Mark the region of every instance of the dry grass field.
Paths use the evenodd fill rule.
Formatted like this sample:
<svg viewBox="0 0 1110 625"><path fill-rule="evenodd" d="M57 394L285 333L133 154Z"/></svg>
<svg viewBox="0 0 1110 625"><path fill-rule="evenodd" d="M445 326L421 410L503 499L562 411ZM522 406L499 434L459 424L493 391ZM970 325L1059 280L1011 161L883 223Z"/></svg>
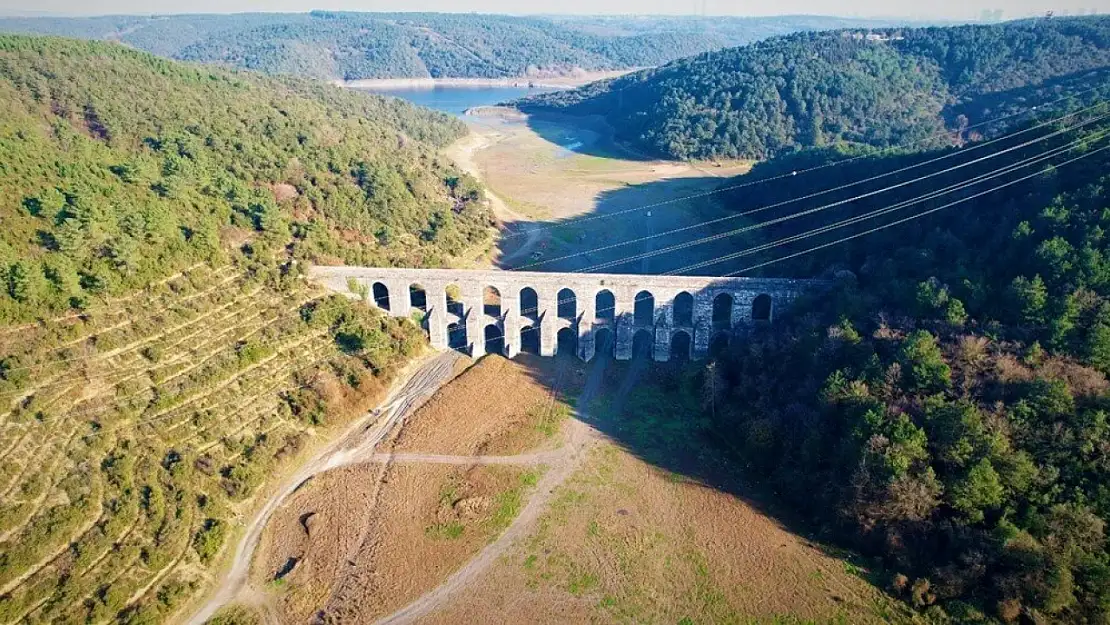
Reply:
<svg viewBox="0 0 1110 625"><path fill-rule="evenodd" d="M673 388L682 372L641 363L587 366L570 359L527 359L517 362L487 356L446 386L384 440L372 462L324 473L297 492L277 514L267 530L253 572L256 586L269 588L263 601L274 622L324 622L517 623L875 623L908 621L907 616L865 579L858 565L825 552L822 546L784 526L738 489L713 484L734 484L735 469L709 448L702 451Z"/></svg>
<svg viewBox="0 0 1110 625"><path fill-rule="evenodd" d="M648 464L614 443L595 448L582 468L561 488L537 526L464 593L419 622L427 624L488 623L882 623L900 620L896 606L866 581L855 575L853 565L823 552L821 547L787 530L751 503Z"/></svg>
<svg viewBox="0 0 1110 625"><path fill-rule="evenodd" d="M495 109L467 119L473 133L447 149L446 154L467 171L481 178L488 188L496 215L514 236L502 237L497 255L490 260L501 267L522 267L543 271L566 271L642 252L649 244L656 248L719 232L711 227L696 227L700 222L726 214L705 194L719 188L729 178L749 171L751 162L690 163L644 160L612 143L606 130L594 120L542 118L506 114ZM623 271L658 273L735 250L728 242L701 246L678 255L670 255L619 268ZM689 226L680 236L659 237L644 245L623 246L574 258L560 259L567 255L642 237L648 231L659 232ZM559 224L567 219L589 217L578 223ZM619 212L620 218L597 218ZM521 233L535 231L527 238ZM740 224L726 223L733 228Z"/></svg>
<svg viewBox="0 0 1110 625"><path fill-rule="evenodd" d="M567 407L542 383L569 363L534 359L540 371L497 357L485 358L459 376L404 422L380 445L374 462L323 473L297 492L276 514L265 532L253 572L257 586L270 589L271 609L279 622L304 622L320 611L335 622L370 622L410 603L437 586L512 522L545 468L543 452L558 445ZM511 458L509 465L493 464L490 458Z"/></svg>

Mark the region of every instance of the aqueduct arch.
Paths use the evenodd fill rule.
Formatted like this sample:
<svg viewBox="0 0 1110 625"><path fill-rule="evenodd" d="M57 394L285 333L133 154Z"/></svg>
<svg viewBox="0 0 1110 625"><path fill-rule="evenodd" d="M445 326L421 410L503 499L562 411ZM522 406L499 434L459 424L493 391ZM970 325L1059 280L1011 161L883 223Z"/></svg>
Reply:
<svg viewBox="0 0 1110 625"><path fill-rule="evenodd" d="M767 294L760 294L753 300L751 316L753 321L759 322L763 321L768 322L772 320L773 310L773 298Z"/></svg>
<svg viewBox="0 0 1110 625"><path fill-rule="evenodd" d="M391 307L390 304L390 295L388 287L384 284L380 282L375 282L372 286L371 292L373 300L376 306L384 310L389 311Z"/></svg>
<svg viewBox="0 0 1110 625"><path fill-rule="evenodd" d="M805 280L597 274L583 274L458 270L432 270L356 267L312 267L309 276L335 291L355 298L359 292L374 294L370 302L393 316L408 317L416 310L422 310L431 343L437 349L455 348L477 357L492 352L512 357L524 350L548 356L571 348L586 361L607 349L620 361L633 357L634 342L650 342L654 360L708 357L713 342L720 350L733 335L755 324L770 322L803 291L828 287L826 282Z"/></svg>
<svg viewBox="0 0 1110 625"><path fill-rule="evenodd" d="M595 296L595 317L598 321L613 320L615 317L616 304L614 295L609 289L601 289Z"/></svg>

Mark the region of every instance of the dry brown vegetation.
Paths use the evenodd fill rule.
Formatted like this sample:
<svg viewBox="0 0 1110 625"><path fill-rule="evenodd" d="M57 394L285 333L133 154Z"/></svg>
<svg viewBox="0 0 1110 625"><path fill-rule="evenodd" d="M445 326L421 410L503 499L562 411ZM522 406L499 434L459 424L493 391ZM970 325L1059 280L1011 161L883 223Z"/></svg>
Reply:
<svg viewBox="0 0 1110 625"><path fill-rule="evenodd" d="M425 623L700 622L880 622L904 618L882 593L863 579L860 569L789 530L741 497L671 472L642 459L634 449L636 433L625 439L594 444L578 471L551 495L550 504L489 568L467 576L463 591L430 602L435 610L417 619ZM379 449L374 462L327 472L299 491L276 515L266 532L252 573L257 586L268 587L280 622L304 622L318 616L328 622L370 622L431 598L438 587L504 530L537 492L529 487L553 471L542 460L560 452L569 422L537 420L528 405L568 410L584 381L582 364L568 360L526 359L520 363L489 356L464 372L394 431ZM617 399L627 371L622 365L603 377L604 392L590 406L591 418L652 421L674 409L654 388L637 388L629 406ZM482 463L509 457L519 464L493 467ZM689 434L668 422L661 427L682 438Z"/></svg>
<svg viewBox="0 0 1110 625"><path fill-rule="evenodd" d="M484 359L458 377L406 424L396 440L395 451L477 456L484 455L508 455L557 445L558 420L565 410L553 409L553 400L550 388L556 377L552 363L532 359L513 361L498 357Z"/></svg>
<svg viewBox="0 0 1110 625"><path fill-rule="evenodd" d="M642 159L613 144L601 120L505 117L495 108L471 119L472 134L456 142L446 153L464 170L480 178L492 192L491 205L498 219L518 233L543 225L530 237L514 236L501 240L499 261L512 267L637 238L644 227L643 213L632 213L637 218L558 224L560 220L587 215L624 211L664 202L667 210L653 211L652 224L657 232L696 225L718 210L705 202L681 199L717 188L724 178L748 172L750 162L728 162L709 165ZM677 255L683 264L736 251L705 244L687 252L687 259ZM535 266L540 271L556 271L578 269L582 258ZM590 256L591 263L632 254L626 247ZM653 259L647 271L657 273L679 266ZM660 246L688 239L688 230L682 239L662 238ZM707 227L697 231L701 236L717 232Z"/></svg>
<svg viewBox="0 0 1110 625"><path fill-rule="evenodd" d="M306 622L314 613L324 610L332 622L370 622L402 607L436 586L467 560L514 517L526 489L534 479L533 468L399 464L393 465L370 464L332 471L317 478L316 483L294 497L275 518L264 539L264 557L256 561L256 574L279 594L279 613L281 622Z"/></svg>
<svg viewBox="0 0 1110 625"><path fill-rule="evenodd" d="M614 444L605 444L595 449L585 465L561 489L537 528L466 592L420 622L444 624L468 622L495 623L638 622L679 623L818 622L876 623L894 615L885 596L854 573L853 565L823 552L819 546L789 531L744 500L654 467Z"/></svg>
<svg viewBox="0 0 1110 625"><path fill-rule="evenodd" d="M525 462L518 466L484 466L478 456L515 453L557 446L562 417L567 409L542 381L559 377L556 369L567 364L529 360L537 369L498 357L487 357L468 369L394 430L378 450L380 461L334 470L317 477L282 506L266 530L252 571L256 584L274 591L281 622L303 622L319 611L334 622L370 622L404 606L440 584L513 520L544 467L538 462ZM408 463L397 459L416 452L436 455L437 461Z"/></svg>
<svg viewBox="0 0 1110 625"><path fill-rule="evenodd" d="M366 357L346 355L338 347L326 317L353 306L312 291L301 281L235 269L199 267L85 314L68 316L4 332L5 384L0 395L0 622L152 622L169 620L209 585L239 521L253 509L255 493L335 427L364 410L385 387L394 366L368 370ZM418 331L366 312L372 324L384 323L399 341L408 336L419 344Z"/></svg>

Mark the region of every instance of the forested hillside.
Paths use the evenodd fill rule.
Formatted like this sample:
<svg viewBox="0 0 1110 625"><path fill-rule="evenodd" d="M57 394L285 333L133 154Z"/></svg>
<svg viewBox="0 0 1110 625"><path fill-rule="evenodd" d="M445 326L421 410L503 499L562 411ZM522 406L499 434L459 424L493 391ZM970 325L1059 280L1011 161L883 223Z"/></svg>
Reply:
<svg viewBox="0 0 1110 625"><path fill-rule="evenodd" d="M330 79L476 77L487 78L556 75L576 70L609 70L651 66L710 50L745 44L769 36L811 29L891 26L892 22L816 17L736 18L543 18L464 14L314 12L307 14L186 15L145 17L119 16L88 18L0 18L0 32L21 32L116 40L170 58L225 64L268 72Z"/></svg>
<svg viewBox="0 0 1110 625"><path fill-rule="evenodd" d="M791 175L790 184L770 183L739 190L726 201L738 211L809 197L750 218L761 221L815 211L762 229L759 241L777 241L1000 170L1063 148L1054 157L899 211L748 256L753 275L829 277L837 286L734 345L702 374L708 430L748 464L751 479L774 493L824 538L872 555L871 577L938 623L1105 623L1110 616L1110 382L1110 211L1110 131L1105 104L1052 124L1024 122L1023 133L979 149L857 157L810 174L801 170L849 157L832 151L757 165L753 178ZM898 226L894 221L935 209L935 213ZM825 190L878 176L884 177L829 193ZM846 200L901 184L865 199ZM1042 120L1066 111L1056 106ZM1021 147L1039 136L1048 140Z"/></svg>
<svg viewBox="0 0 1110 625"><path fill-rule="evenodd" d="M749 46L705 54L567 92L540 95L517 103L526 112L554 111L579 115L603 115L614 129L618 139L651 154L671 158L768 158L807 148L843 143L880 147L908 145L941 145L958 139L960 129L1009 102L1025 100L1032 90L1062 91L1054 82L1076 92L1106 79L1106 72L1089 77L1084 73L1110 67L1110 16L1072 19L1023 21L991 26L805 33L763 41ZM937 132L947 129L953 133L949 140Z"/></svg>
<svg viewBox="0 0 1110 625"><path fill-rule="evenodd" d="M167 622L209 587L243 516L249 516L276 476L378 402L397 370L425 346L420 328L411 320L390 318L309 285L302 277L303 261L442 265L491 243L490 217L477 184L437 157L437 147L465 131L459 121L402 103L321 85L180 64L110 43L0 35L0 344L0 622Z"/></svg>
<svg viewBox="0 0 1110 625"><path fill-rule="evenodd" d="M221 262L227 249L246 247L258 258L284 254L303 259L433 266L488 240L489 216L471 181L435 156L435 147L461 135L465 128L458 121L390 99L359 95L310 83L283 82L180 65L115 45L42 38L6 37L0 40L0 91L5 133L0 144L3 231L0 235L0 275L9 286L0 297L0 319L11 322L82 305L98 296L124 294L198 261Z"/></svg>

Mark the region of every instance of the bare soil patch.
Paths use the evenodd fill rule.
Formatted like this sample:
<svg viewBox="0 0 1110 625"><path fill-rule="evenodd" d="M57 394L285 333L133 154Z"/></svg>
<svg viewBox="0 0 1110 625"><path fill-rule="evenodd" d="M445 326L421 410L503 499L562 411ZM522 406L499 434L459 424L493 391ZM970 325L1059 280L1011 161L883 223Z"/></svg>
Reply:
<svg viewBox="0 0 1110 625"><path fill-rule="evenodd" d="M882 593L852 573L852 567L791 532L743 500L654 467L609 442L594 449L586 464L562 487L536 529L465 593L458 593L448 605L418 622L430 624L612 622L662 623L839 622L861 623L882 622L895 611Z"/></svg>
<svg viewBox="0 0 1110 625"><path fill-rule="evenodd" d="M491 465L480 462L480 455L510 455L527 450L558 447L562 422L550 417L559 405L552 394L567 361L528 359L530 365L489 356L466 370L393 431L377 450L383 455L413 453L452 455L459 462L375 462L336 469L317 476L277 510L264 533L252 573L257 587L269 587L280 622L303 622L321 618L328 622L371 622L404 606L436 587L511 523L545 468L538 462L515 465Z"/></svg>
<svg viewBox="0 0 1110 625"><path fill-rule="evenodd" d="M508 524L518 511L528 486L535 481L538 469L495 466L461 467L441 465L362 465L329 471L300 492L275 516L263 539L263 556L256 564L256 575L268 581L277 594L280 622L307 622L320 613L327 622L370 622L411 602L440 583Z"/></svg>
<svg viewBox="0 0 1110 625"><path fill-rule="evenodd" d="M447 151L451 157L479 171L486 184L516 211L535 218L563 218L606 209L601 204L606 193L629 186L676 178L694 178L693 186L702 191L715 182L705 178L723 178L744 173L750 169L750 162L706 164L641 159L613 143L606 128L595 120L553 117L515 119L493 115L471 117L468 121L474 134Z"/></svg>
<svg viewBox="0 0 1110 625"><path fill-rule="evenodd" d="M573 393L581 377L576 373L585 365L561 360L526 357L513 361L497 356L487 356L458 377L411 418L398 435L393 451L431 453L462 456L512 455L539 449L549 449L559 445L562 422L568 412L560 399L553 398L552 389L559 382L564 393Z"/></svg>
<svg viewBox="0 0 1110 625"><path fill-rule="evenodd" d="M499 111L482 111L467 118L473 133L449 148L445 153L487 185L498 219L505 227L497 252L490 260L503 267L534 269L544 271L570 271L719 232L739 223L726 222L721 226L701 226L705 221L734 213L735 206L723 206L712 192L727 184L727 178L748 172L751 162L696 163L645 159L614 143L606 126L598 120L552 116L510 117ZM644 273L660 273L735 251L734 243L726 240L647 260L634 270ZM638 240L646 234L669 232L681 228L685 230L629 246L616 245L623 241ZM576 258L564 258L588 250L595 250ZM605 214L620 214L621 218L605 219ZM567 221L584 216L585 221Z"/></svg>

